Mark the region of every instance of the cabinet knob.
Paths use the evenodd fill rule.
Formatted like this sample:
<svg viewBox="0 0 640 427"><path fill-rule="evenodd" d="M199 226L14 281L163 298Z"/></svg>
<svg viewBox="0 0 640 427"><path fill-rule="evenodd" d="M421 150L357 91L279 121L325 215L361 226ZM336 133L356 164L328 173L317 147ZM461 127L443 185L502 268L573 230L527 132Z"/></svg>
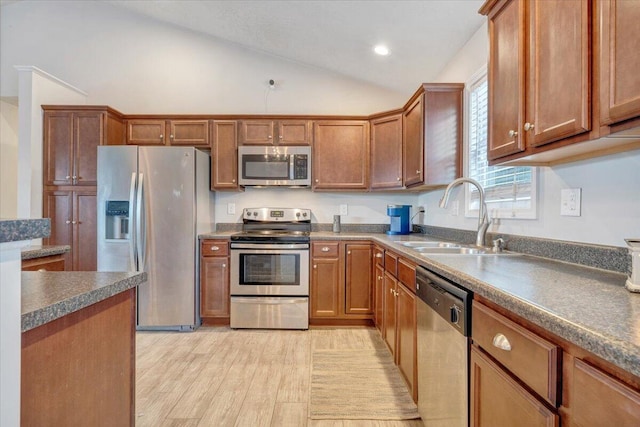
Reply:
<svg viewBox="0 0 640 427"><path fill-rule="evenodd" d="M422 172L420 170L416 170L416 174L420 174Z"/></svg>
<svg viewBox="0 0 640 427"><path fill-rule="evenodd" d="M172 134L170 134L170 139L174 140L172 139L174 139L174 135Z"/></svg>
<svg viewBox="0 0 640 427"><path fill-rule="evenodd" d="M524 129L525 131L529 131L534 129L534 124L532 123L528 123L528 122L524 124Z"/></svg>
<svg viewBox="0 0 640 427"><path fill-rule="evenodd" d="M213 251L218 251L220 248L219 247L214 245L213 247L212 245L210 249Z"/></svg>
<svg viewBox="0 0 640 427"><path fill-rule="evenodd" d="M513 130L509 130L508 134L510 138L511 137L514 137L518 135L518 132L517 132Z"/></svg>
<svg viewBox="0 0 640 427"><path fill-rule="evenodd" d="M72 221L68 220L64 222L67 224L70 224L71 222Z"/></svg>
<svg viewBox="0 0 640 427"><path fill-rule="evenodd" d="M73 181L74 180L77 180L78 178L78 176L72 176Z"/></svg>
<svg viewBox="0 0 640 427"><path fill-rule="evenodd" d="M511 345L507 337L501 333L499 333L494 336L493 340L492 344L493 342L494 347L498 348L502 350L509 351L511 350Z"/></svg>
<svg viewBox="0 0 640 427"><path fill-rule="evenodd" d="M374 256L377 258L382 258L382 254L380 253L378 253Z"/></svg>
<svg viewBox="0 0 640 427"><path fill-rule="evenodd" d="M378 280L382 280L383 277L382 276L378 276Z"/></svg>
<svg viewBox="0 0 640 427"><path fill-rule="evenodd" d="M66 176L65 179L67 180L71 179L71 176Z"/></svg>
<svg viewBox="0 0 640 427"><path fill-rule="evenodd" d="M317 265L315 263L313 266L314 269L317 269Z"/></svg>
<svg viewBox="0 0 640 427"><path fill-rule="evenodd" d="M161 133L159 136L160 139L163 139L164 137L163 133L162 135Z"/></svg>
<svg viewBox="0 0 640 427"><path fill-rule="evenodd" d="M234 179L232 179L232 183L235 183L237 181Z"/></svg>
<svg viewBox="0 0 640 427"><path fill-rule="evenodd" d="M331 249L330 248L325 246L326 247L322 247L321 250L323 252L327 252Z"/></svg>
<svg viewBox="0 0 640 427"><path fill-rule="evenodd" d="M317 183L320 181L317 179L315 179L315 182Z"/></svg>
<svg viewBox="0 0 640 427"><path fill-rule="evenodd" d="M70 222L73 224L77 224L77 221L73 220Z"/></svg>
<svg viewBox="0 0 640 427"><path fill-rule="evenodd" d="M399 177L397 177L397 181L401 181L401 178Z"/></svg>
<svg viewBox="0 0 640 427"><path fill-rule="evenodd" d="M226 264L224 262L222 265L222 268L226 268Z"/></svg>
<svg viewBox="0 0 640 427"><path fill-rule="evenodd" d="M36 270L39 272L44 272L49 271L45 268L41 268L41 269Z"/></svg>
<svg viewBox="0 0 640 427"><path fill-rule="evenodd" d="M280 139L282 140L283 139L283 135L280 135L279 138Z"/></svg>
<svg viewBox="0 0 640 427"><path fill-rule="evenodd" d="M351 252L350 250L346 252L348 253L346 254L349 254L350 256Z"/></svg>
<svg viewBox="0 0 640 427"><path fill-rule="evenodd" d="M272 139L272 135L270 135L269 134L268 139Z"/></svg>

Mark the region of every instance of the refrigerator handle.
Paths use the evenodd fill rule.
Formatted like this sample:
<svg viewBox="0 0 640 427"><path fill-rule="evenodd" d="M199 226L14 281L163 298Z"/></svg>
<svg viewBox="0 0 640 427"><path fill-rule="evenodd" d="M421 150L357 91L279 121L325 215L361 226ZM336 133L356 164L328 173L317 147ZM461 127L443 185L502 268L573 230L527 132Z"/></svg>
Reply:
<svg viewBox="0 0 640 427"><path fill-rule="evenodd" d="M146 258L146 224L143 211L144 189L144 176L141 172L138 176L138 182L136 206L136 238L138 265L138 271L144 271Z"/></svg>
<svg viewBox="0 0 640 427"><path fill-rule="evenodd" d="M136 258L136 254L135 250L136 246L136 235L137 225L134 218L134 207L136 192L136 174L135 172L131 174L131 178L129 198L129 205L130 209L129 218L130 225L129 236L130 236L129 243L129 271L137 271Z"/></svg>

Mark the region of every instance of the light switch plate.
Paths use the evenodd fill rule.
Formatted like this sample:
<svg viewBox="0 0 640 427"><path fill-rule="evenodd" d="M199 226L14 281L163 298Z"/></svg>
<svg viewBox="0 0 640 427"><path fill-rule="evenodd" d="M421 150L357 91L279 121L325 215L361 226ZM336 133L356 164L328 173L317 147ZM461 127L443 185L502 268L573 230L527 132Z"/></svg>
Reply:
<svg viewBox="0 0 640 427"><path fill-rule="evenodd" d="M576 188L574 189L561 189L561 210L560 212L561 216L581 216L581 188Z"/></svg>
<svg viewBox="0 0 640 427"><path fill-rule="evenodd" d="M235 203L228 203L227 206L227 214L232 215L234 215L236 212L236 208Z"/></svg>
<svg viewBox="0 0 640 427"><path fill-rule="evenodd" d="M346 204L341 204L340 207L340 215L343 216L347 216L348 214L348 205Z"/></svg>

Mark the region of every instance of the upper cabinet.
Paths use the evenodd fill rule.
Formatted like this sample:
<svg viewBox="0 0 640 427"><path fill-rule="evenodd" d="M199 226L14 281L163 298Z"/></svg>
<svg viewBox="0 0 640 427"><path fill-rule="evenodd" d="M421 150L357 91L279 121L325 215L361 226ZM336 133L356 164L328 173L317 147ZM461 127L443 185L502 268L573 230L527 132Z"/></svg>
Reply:
<svg viewBox="0 0 640 427"><path fill-rule="evenodd" d="M126 121L126 143L133 145L171 145L194 146L204 148L210 148L210 141L209 120L195 120L184 119L174 120L152 119L130 119Z"/></svg>
<svg viewBox="0 0 640 427"><path fill-rule="evenodd" d="M403 183L405 187L439 187L447 184L461 175L461 167L463 110L463 95L464 85L453 83L439 83L437 84L423 84L406 105L403 111L403 121L402 125L403 139Z"/></svg>
<svg viewBox="0 0 640 427"><path fill-rule="evenodd" d="M599 37L600 97L601 102L600 117L603 124L612 124L640 116L640 24L640 1L602 0L597 2L599 9L598 21L601 25Z"/></svg>
<svg viewBox="0 0 640 427"><path fill-rule="evenodd" d="M44 130L43 151L44 171L44 186L65 186L70 185L95 186L97 182L97 149L98 145L117 144L122 144L122 121L118 113L105 107L77 107L43 106L44 114Z"/></svg>
<svg viewBox="0 0 640 427"><path fill-rule="evenodd" d="M489 123L488 156L490 164L552 165L640 147L640 132L624 135L637 140L616 138L615 132L640 126L640 78L636 71L640 58L637 47L640 43L640 30L635 23L640 19L640 3L627 1L533 0L488 0L479 12L488 16L489 40ZM615 129L605 125L637 118L633 123L626 122L625 128Z"/></svg>
<svg viewBox="0 0 640 427"><path fill-rule="evenodd" d="M312 138L312 130L311 121L303 120L288 119L286 120L244 120L239 122L239 145L310 145Z"/></svg>
<svg viewBox="0 0 640 427"><path fill-rule="evenodd" d="M237 146L237 122L232 120L214 120L212 127L211 169L211 190L238 190L239 188L237 179L238 175Z"/></svg>
<svg viewBox="0 0 640 427"><path fill-rule="evenodd" d="M370 186L372 190L403 188L402 151L402 113L391 113L370 120L371 138L371 155Z"/></svg>
<svg viewBox="0 0 640 427"><path fill-rule="evenodd" d="M369 122L362 120L324 120L314 122L312 161L312 186L314 190L367 190L369 173Z"/></svg>

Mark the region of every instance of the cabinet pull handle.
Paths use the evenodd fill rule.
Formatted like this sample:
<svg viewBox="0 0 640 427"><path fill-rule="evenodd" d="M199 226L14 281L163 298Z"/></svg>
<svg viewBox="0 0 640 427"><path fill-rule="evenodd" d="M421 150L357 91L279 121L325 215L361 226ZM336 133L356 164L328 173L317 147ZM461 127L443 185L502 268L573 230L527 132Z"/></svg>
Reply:
<svg viewBox="0 0 640 427"><path fill-rule="evenodd" d="M518 132L514 130L509 130L508 134L510 138L511 137L514 137L518 135Z"/></svg>
<svg viewBox="0 0 640 427"><path fill-rule="evenodd" d="M322 247L321 250L323 252L327 252L331 249L330 248L325 246L326 247Z"/></svg>
<svg viewBox="0 0 640 427"><path fill-rule="evenodd" d="M218 251L220 248L217 246L211 246L210 250L211 249L213 251Z"/></svg>
<svg viewBox="0 0 640 427"><path fill-rule="evenodd" d="M494 336L493 341L493 345L497 348L507 351L511 351L511 345L509 341L506 336L501 333L499 333Z"/></svg>
<svg viewBox="0 0 640 427"><path fill-rule="evenodd" d="M534 124L532 123L528 123L528 122L524 124L524 129L525 131L529 131L534 129Z"/></svg>

